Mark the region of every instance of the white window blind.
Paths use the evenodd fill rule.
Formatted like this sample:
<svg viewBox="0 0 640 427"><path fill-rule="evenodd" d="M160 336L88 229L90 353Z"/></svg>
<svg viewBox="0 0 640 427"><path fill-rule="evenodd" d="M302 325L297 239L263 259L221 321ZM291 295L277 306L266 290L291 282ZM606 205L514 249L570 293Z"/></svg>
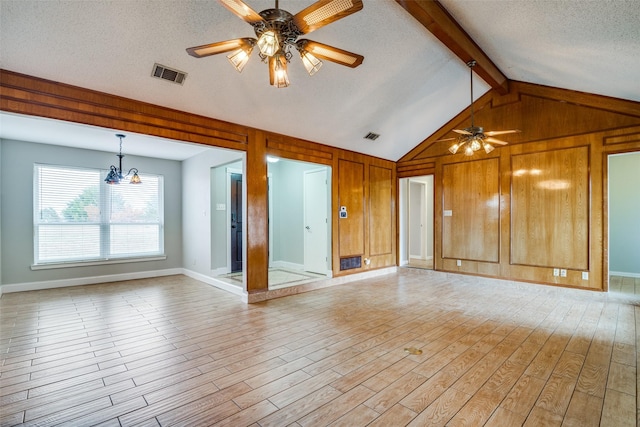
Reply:
<svg viewBox="0 0 640 427"><path fill-rule="evenodd" d="M103 181L108 171L103 170L43 165L35 164L34 172L34 264L105 260L159 255L163 254L163 176L139 174L143 184L135 185L124 183L110 186Z"/></svg>

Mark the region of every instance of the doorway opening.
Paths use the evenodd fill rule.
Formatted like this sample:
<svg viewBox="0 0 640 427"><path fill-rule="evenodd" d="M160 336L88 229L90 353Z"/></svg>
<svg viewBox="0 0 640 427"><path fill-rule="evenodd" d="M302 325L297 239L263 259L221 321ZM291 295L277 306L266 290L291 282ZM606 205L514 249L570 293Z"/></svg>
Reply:
<svg viewBox="0 0 640 427"><path fill-rule="evenodd" d="M332 277L331 256L331 167L305 162L272 158L268 166L268 171L271 178L269 186L269 244L270 250L269 289L274 289L304 284Z"/></svg>
<svg viewBox="0 0 640 427"><path fill-rule="evenodd" d="M609 155L607 159L608 183L607 193L608 207L608 221L607 225L608 235L608 264L609 291L629 294L640 295L640 227L638 223L638 212L640 212L640 189L637 185L640 181L640 152L629 152Z"/></svg>
<svg viewBox="0 0 640 427"><path fill-rule="evenodd" d="M434 269L434 181L433 174L415 177L400 179L400 266L428 269Z"/></svg>
<svg viewBox="0 0 640 427"><path fill-rule="evenodd" d="M232 274L243 270L242 240L243 234L242 205L242 174L236 173L230 173L230 186L229 190L230 200L229 206L230 236L230 270Z"/></svg>

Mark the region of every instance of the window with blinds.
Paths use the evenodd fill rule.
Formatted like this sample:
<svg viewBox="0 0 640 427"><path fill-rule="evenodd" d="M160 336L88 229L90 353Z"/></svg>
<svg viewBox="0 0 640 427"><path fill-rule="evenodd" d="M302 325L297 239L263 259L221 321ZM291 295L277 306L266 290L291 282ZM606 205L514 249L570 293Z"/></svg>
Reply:
<svg viewBox="0 0 640 427"><path fill-rule="evenodd" d="M107 170L41 165L35 164L34 169L34 259L35 265L44 264L119 259L163 255L163 176L139 174L143 184L135 185L124 183L110 186L104 182Z"/></svg>

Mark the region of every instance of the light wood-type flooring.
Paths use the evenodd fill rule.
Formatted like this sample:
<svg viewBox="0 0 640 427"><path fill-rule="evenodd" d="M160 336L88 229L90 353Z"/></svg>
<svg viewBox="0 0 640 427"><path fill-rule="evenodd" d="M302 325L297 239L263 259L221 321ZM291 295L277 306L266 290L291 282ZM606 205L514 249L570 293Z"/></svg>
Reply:
<svg viewBox="0 0 640 427"><path fill-rule="evenodd" d="M243 304L238 297L183 276L6 294L0 299L1 329L0 425L187 426L212 425L245 426L482 426L635 426L638 414L638 352L640 324L640 298L632 294L603 293L493 280L414 269L399 269L398 273L251 305Z"/></svg>

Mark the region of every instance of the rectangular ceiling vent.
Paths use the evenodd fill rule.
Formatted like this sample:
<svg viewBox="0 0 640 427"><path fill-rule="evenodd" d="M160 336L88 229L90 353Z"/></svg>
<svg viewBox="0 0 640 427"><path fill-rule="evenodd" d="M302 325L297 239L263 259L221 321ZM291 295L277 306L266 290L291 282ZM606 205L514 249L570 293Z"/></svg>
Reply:
<svg viewBox="0 0 640 427"><path fill-rule="evenodd" d="M155 63L153 68L152 75L154 77L162 79L182 85L186 79L187 73L178 70L172 69L163 65Z"/></svg>
<svg viewBox="0 0 640 427"><path fill-rule="evenodd" d="M364 136L364 139L368 139L374 141L381 135L371 132L368 133L368 134Z"/></svg>

